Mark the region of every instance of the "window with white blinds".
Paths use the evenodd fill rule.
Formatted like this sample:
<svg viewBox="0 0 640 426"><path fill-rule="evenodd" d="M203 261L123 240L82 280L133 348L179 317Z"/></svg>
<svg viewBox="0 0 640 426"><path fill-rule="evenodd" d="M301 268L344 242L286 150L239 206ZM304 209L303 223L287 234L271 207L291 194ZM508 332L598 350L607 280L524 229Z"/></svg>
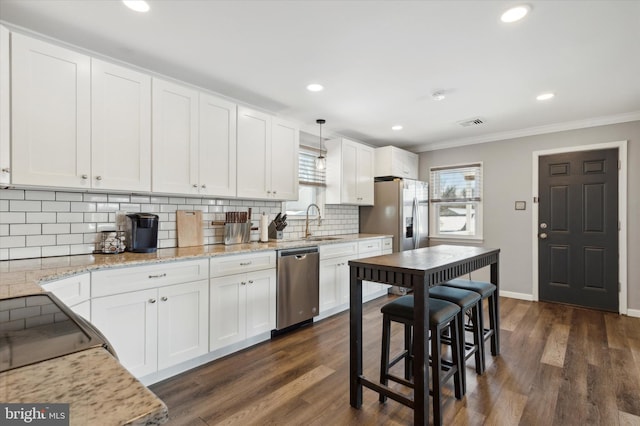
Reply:
<svg viewBox="0 0 640 426"><path fill-rule="evenodd" d="M455 239L482 239L482 162L461 165L434 167L430 169L430 186L431 190L430 207L430 236L434 238Z"/></svg>
<svg viewBox="0 0 640 426"><path fill-rule="evenodd" d="M431 195L431 202L437 202L446 201L450 202L459 201L481 201L482 189L482 165L481 163L466 165L442 167L435 167L430 169Z"/></svg>
<svg viewBox="0 0 640 426"><path fill-rule="evenodd" d="M303 185L326 186L325 175L325 170L318 170L315 165L315 161L318 156L318 151L305 147L301 146L299 152L299 184Z"/></svg>

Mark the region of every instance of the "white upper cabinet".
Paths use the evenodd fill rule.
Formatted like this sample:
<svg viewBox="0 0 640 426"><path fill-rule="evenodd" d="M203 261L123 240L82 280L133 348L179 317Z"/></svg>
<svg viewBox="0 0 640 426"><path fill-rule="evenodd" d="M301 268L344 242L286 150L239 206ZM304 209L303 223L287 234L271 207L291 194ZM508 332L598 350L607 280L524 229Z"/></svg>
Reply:
<svg viewBox="0 0 640 426"><path fill-rule="evenodd" d="M385 177L389 176L413 179L418 179L418 167L419 155L393 146L387 146L375 149L375 162L374 177Z"/></svg>
<svg viewBox="0 0 640 426"><path fill-rule="evenodd" d="M271 157L271 190L274 198L282 200L296 200L298 197L298 183L299 129L290 123L275 117L272 120Z"/></svg>
<svg viewBox="0 0 640 426"><path fill-rule="evenodd" d="M200 194L230 197L236 196L236 104L204 93L200 93L199 114L199 174Z"/></svg>
<svg viewBox="0 0 640 426"><path fill-rule="evenodd" d="M199 194L198 164L198 91L189 88L159 79L153 78L153 110L152 127L153 131L152 188L154 192L185 194Z"/></svg>
<svg viewBox="0 0 640 426"><path fill-rule="evenodd" d="M181 85L153 78L153 135L152 188L153 192L191 195L203 195L232 197L236 195L236 105L232 103Z"/></svg>
<svg viewBox="0 0 640 426"><path fill-rule="evenodd" d="M374 181L373 177L374 159L374 148L342 138L327 141L327 163L326 178L327 182L326 197L326 204L333 204L372 205L374 201Z"/></svg>
<svg viewBox="0 0 640 426"><path fill-rule="evenodd" d="M10 183L10 90L10 34L7 28L0 26L0 184L6 184Z"/></svg>
<svg viewBox="0 0 640 426"><path fill-rule="evenodd" d="M88 189L91 185L90 109L90 57L37 40L13 33L11 37L12 43L11 79L12 111L12 183L17 184L57 186Z"/></svg>
<svg viewBox="0 0 640 426"><path fill-rule="evenodd" d="M92 58L92 70L91 74L92 84L92 187L98 189L110 189L149 192L151 188L151 77L145 74L98 60Z"/></svg>
<svg viewBox="0 0 640 426"><path fill-rule="evenodd" d="M238 162L237 179L238 187L237 196L242 198L286 200L297 199L298 193L298 178L297 174L298 166L299 132L297 127L261 112L238 106L238 133L237 142Z"/></svg>

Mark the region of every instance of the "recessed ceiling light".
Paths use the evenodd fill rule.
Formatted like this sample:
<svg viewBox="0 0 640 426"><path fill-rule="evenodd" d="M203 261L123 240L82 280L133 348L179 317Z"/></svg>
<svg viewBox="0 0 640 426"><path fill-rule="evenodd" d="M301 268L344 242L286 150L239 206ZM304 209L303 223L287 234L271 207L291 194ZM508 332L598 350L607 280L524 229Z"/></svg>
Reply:
<svg viewBox="0 0 640 426"><path fill-rule="evenodd" d="M548 100L554 98L555 94L553 93L544 93L539 95L535 98L539 101L541 101Z"/></svg>
<svg viewBox="0 0 640 426"><path fill-rule="evenodd" d="M432 99L436 101L439 101L445 99L445 95L444 91L437 91L432 94Z"/></svg>
<svg viewBox="0 0 640 426"><path fill-rule="evenodd" d="M404 129L402 125L394 125L393 127L392 125L392 130L397 131Z"/></svg>
<svg viewBox="0 0 640 426"><path fill-rule="evenodd" d="M123 3L129 8L137 12L147 12L151 9L149 5L146 1L142 0L123 0Z"/></svg>
<svg viewBox="0 0 640 426"><path fill-rule="evenodd" d="M323 90L325 88L320 84L315 83L307 85L307 90L314 92L318 92Z"/></svg>
<svg viewBox="0 0 640 426"><path fill-rule="evenodd" d="M518 21L525 17L532 8L528 5L521 5L510 8L501 15L501 21L506 23L510 23Z"/></svg>

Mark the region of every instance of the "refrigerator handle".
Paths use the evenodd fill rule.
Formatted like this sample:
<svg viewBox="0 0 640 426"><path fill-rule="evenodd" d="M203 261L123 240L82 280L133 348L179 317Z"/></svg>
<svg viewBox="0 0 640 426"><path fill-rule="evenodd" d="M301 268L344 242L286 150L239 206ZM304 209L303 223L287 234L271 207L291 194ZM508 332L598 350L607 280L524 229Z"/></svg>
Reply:
<svg viewBox="0 0 640 426"><path fill-rule="evenodd" d="M414 249L418 249L419 239L419 231L420 227L419 220L419 214L418 202L417 198L414 198L413 203L413 209L412 213L413 217L413 228L414 226L413 234L413 238L412 236L413 241Z"/></svg>

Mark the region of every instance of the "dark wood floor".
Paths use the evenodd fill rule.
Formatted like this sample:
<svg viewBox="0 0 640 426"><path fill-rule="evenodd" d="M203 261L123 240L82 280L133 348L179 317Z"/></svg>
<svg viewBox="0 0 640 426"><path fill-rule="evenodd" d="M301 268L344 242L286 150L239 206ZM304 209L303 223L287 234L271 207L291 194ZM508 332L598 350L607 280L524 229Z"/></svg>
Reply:
<svg viewBox="0 0 640 426"><path fill-rule="evenodd" d="M455 425L640 425L640 319L542 302L530 302L502 298L501 303L501 356L493 358L487 349L487 372L482 376L476 376L471 358L467 367L468 391L463 400L454 400L450 385L445 400L444 423ZM348 393L348 313L343 313L154 385L150 388L168 404L171 425L412 425L412 410L393 401L379 405L376 393L365 388L363 408L357 410L350 407ZM388 298L381 298L366 304L364 312L364 363L366 377L377 377L379 366L381 319L379 308ZM395 347L399 347L401 336L400 328L394 328Z"/></svg>

